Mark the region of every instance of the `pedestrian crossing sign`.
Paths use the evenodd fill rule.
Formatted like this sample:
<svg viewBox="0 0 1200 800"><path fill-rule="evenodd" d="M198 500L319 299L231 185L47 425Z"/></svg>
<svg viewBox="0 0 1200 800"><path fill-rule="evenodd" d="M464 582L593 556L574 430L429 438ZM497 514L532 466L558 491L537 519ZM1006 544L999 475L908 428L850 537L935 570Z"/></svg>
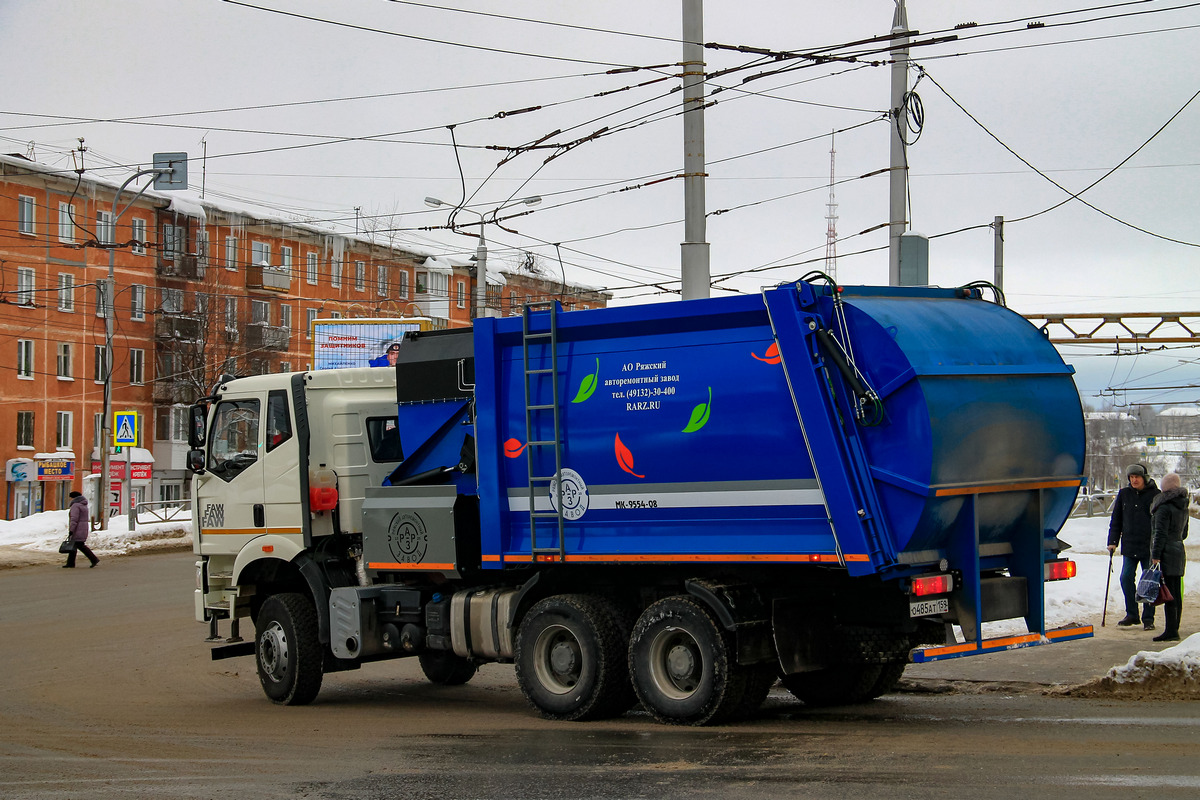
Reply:
<svg viewBox="0 0 1200 800"><path fill-rule="evenodd" d="M114 412L113 445L117 447L126 446L136 446L138 442L139 420L137 412L133 411Z"/></svg>

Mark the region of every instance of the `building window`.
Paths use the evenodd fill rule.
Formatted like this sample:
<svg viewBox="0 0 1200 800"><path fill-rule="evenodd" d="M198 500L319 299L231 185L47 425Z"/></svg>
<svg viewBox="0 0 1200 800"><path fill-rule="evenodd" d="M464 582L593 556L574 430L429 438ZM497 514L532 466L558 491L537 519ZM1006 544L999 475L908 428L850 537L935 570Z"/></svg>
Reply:
<svg viewBox="0 0 1200 800"><path fill-rule="evenodd" d="M252 254L251 263L256 266L271 266L271 244L266 242L252 241Z"/></svg>
<svg viewBox="0 0 1200 800"><path fill-rule="evenodd" d="M292 278L293 262L293 248L286 246L281 246L280 251L280 268L286 273L289 280Z"/></svg>
<svg viewBox="0 0 1200 800"><path fill-rule="evenodd" d="M130 376L129 380L132 385L140 385L144 384L144 350L141 349L131 348L129 352Z"/></svg>
<svg viewBox="0 0 1200 800"><path fill-rule="evenodd" d="M33 268L23 267L17 268L17 301L19 305L26 306L32 306L34 303L34 294L36 286L36 276Z"/></svg>
<svg viewBox="0 0 1200 800"><path fill-rule="evenodd" d="M257 324L270 325L270 307L267 301L251 300L251 324Z"/></svg>
<svg viewBox="0 0 1200 800"><path fill-rule="evenodd" d="M400 268L397 279L398 289L398 297L402 299L407 299L409 296L409 277L407 271Z"/></svg>
<svg viewBox="0 0 1200 800"><path fill-rule="evenodd" d="M93 447L99 447L103 436L103 413L95 413L93 416Z"/></svg>
<svg viewBox="0 0 1200 800"><path fill-rule="evenodd" d="M315 285L318 279L318 260L317 253L309 251L306 255L307 262L306 267L306 279L307 283Z"/></svg>
<svg viewBox="0 0 1200 800"><path fill-rule="evenodd" d="M181 226L169 225L163 225L162 248L162 255L167 258L173 258L178 254L183 254L186 250L186 228Z"/></svg>
<svg viewBox="0 0 1200 800"><path fill-rule="evenodd" d="M60 241L68 243L73 243L75 239L74 206L65 202L58 203L58 237Z"/></svg>
<svg viewBox="0 0 1200 800"><path fill-rule="evenodd" d="M458 308L466 308L466 303L465 297L466 295L466 286L464 281L460 280L456 282L456 304Z"/></svg>
<svg viewBox="0 0 1200 800"><path fill-rule="evenodd" d="M97 211L97 239L101 245L111 245L115 244L115 218L111 211Z"/></svg>
<svg viewBox="0 0 1200 800"><path fill-rule="evenodd" d="M147 229L146 220L138 218L134 218L131 223L132 227L132 238L131 253L138 255L145 255L147 238L146 233Z"/></svg>
<svg viewBox="0 0 1200 800"><path fill-rule="evenodd" d="M336 256L332 258L331 265L331 287L340 288L342 276L342 268L343 266L341 257Z"/></svg>
<svg viewBox="0 0 1200 800"><path fill-rule="evenodd" d="M133 284L130 289L131 319L135 321L145 321L145 305L146 287L143 285Z"/></svg>
<svg viewBox="0 0 1200 800"><path fill-rule="evenodd" d="M161 441L186 442L187 438L188 410L186 406L174 406L169 409L161 409L157 411L155 438Z"/></svg>
<svg viewBox="0 0 1200 800"><path fill-rule="evenodd" d="M208 265L209 255L209 234L207 230L200 229L197 233L197 277L204 278L204 272Z"/></svg>
<svg viewBox="0 0 1200 800"><path fill-rule="evenodd" d="M289 373L292 371L291 366L291 362L287 361L282 361L284 362L280 362L280 373Z"/></svg>
<svg viewBox="0 0 1200 800"><path fill-rule="evenodd" d="M311 339L313 332L313 326L318 314L318 309L310 308L306 310L306 321L307 325L305 334L306 338Z"/></svg>
<svg viewBox="0 0 1200 800"><path fill-rule="evenodd" d="M201 292L197 292L195 296L195 306L196 314L202 325L208 325L209 298L208 294Z"/></svg>
<svg viewBox="0 0 1200 800"><path fill-rule="evenodd" d="M74 276L70 273L58 273L58 310L65 312L73 312L74 308Z"/></svg>
<svg viewBox="0 0 1200 800"><path fill-rule="evenodd" d="M365 291L365 285L366 265L364 261L355 261L355 289L358 291Z"/></svg>
<svg viewBox="0 0 1200 800"><path fill-rule="evenodd" d="M180 313L183 308L183 289L165 288L160 290L161 304L161 310L165 313Z"/></svg>
<svg viewBox="0 0 1200 800"><path fill-rule="evenodd" d="M281 327L288 331L289 337L291 333L292 323L292 310L290 305L286 304L281 304L280 308L281 322L280 321Z"/></svg>
<svg viewBox="0 0 1200 800"><path fill-rule="evenodd" d="M72 345L69 343L59 343L57 346L57 377L60 379L72 380Z"/></svg>
<svg viewBox="0 0 1200 800"><path fill-rule="evenodd" d="M101 383L105 381L107 374L105 353L107 348L103 345L95 345L93 348L94 360L94 382Z"/></svg>
<svg viewBox="0 0 1200 800"><path fill-rule="evenodd" d="M17 411L17 447L20 448L32 449L34 436L34 411Z"/></svg>
<svg viewBox="0 0 1200 800"><path fill-rule="evenodd" d="M236 237L232 236L225 236L225 253L224 264L226 269L232 271L236 271L237 267L237 261L238 241Z"/></svg>
<svg viewBox="0 0 1200 800"><path fill-rule="evenodd" d="M517 291L510 291L509 298L510 314L516 314L519 310L519 297Z"/></svg>
<svg viewBox="0 0 1200 800"><path fill-rule="evenodd" d="M71 412L58 411L56 417L56 448L62 450L70 450L72 446L73 413Z"/></svg>
<svg viewBox="0 0 1200 800"><path fill-rule="evenodd" d="M18 339L17 374L18 378L32 380L34 376L34 341L26 339Z"/></svg>
<svg viewBox="0 0 1200 800"><path fill-rule="evenodd" d="M32 235L36 233L36 205L33 196L18 195L18 229L19 233Z"/></svg>
<svg viewBox="0 0 1200 800"><path fill-rule="evenodd" d="M387 297L387 269L385 265L377 265L376 287L377 293L380 296Z"/></svg>
<svg viewBox="0 0 1200 800"><path fill-rule="evenodd" d="M237 298L227 297L225 300L225 328L227 332L237 332L237 317L238 313L237 308Z"/></svg>

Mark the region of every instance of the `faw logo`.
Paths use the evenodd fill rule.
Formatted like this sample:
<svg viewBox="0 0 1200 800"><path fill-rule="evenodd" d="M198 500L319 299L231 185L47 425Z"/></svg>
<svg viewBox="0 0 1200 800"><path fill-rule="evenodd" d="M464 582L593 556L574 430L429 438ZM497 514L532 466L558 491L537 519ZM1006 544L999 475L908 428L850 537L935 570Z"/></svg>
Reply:
<svg viewBox="0 0 1200 800"><path fill-rule="evenodd" d="M223 527L224 523L224 508L223 504L217 503L211 503L205 506L201 519L201 528L208 528Z"/></svg>

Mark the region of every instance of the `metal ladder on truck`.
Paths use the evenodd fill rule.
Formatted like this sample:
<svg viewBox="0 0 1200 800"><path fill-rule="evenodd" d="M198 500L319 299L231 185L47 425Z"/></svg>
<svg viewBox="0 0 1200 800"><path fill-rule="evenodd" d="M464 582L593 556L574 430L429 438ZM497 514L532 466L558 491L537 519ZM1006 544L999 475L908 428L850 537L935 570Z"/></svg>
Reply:
<svg viewBox="0 0 1200 800"><path fill-rule="evenodd" d="M562 458L557 347L557 300L527 304L523 311L523 358L529 503L531 552L534 561L565 560L564 522L561 492ZM536 503L538 496L546 497L554 490L560 493L550 511L538 510ZM538 456L553 448L554 473L550 475L534 474L550 459ZM546 357L542 356L537 362L540 366L531 368L531 348L540 346L548 350L549 367L545 367ZM533 330L533 313L545 311L548 318L548 330ZM550 522L554 524L556 545L544 544L551 532L545 528ZM550 415L550 438L534 438L546 435L545 415ZM545 381L550 383L550 403L545 402ZM543 526L539 542L539 520Z"/></svg>

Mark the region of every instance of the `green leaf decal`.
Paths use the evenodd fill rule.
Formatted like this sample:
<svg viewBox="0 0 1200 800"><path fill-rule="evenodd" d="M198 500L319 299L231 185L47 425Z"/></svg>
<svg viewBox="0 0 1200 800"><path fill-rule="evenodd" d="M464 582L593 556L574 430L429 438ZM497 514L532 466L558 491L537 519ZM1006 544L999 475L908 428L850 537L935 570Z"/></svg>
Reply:
<svg viewBox="0 0 1200 800"><path fill-rule="evenodd" d="M596 362L596 371L592 374L587 375L582 381L575 397L571 402L574 403L581 403L587 400L594 392L598 384L599 361L597 357Z"/></svg>
<svg viewBox="0 0 1200 800"><path fill-rule="evenodd" d="M708 402L697 405L693 410L688 424L683 430L684 433L694 432L704 427L708 422L710 415L712 394L711 387L708 387Z"/></svg>

